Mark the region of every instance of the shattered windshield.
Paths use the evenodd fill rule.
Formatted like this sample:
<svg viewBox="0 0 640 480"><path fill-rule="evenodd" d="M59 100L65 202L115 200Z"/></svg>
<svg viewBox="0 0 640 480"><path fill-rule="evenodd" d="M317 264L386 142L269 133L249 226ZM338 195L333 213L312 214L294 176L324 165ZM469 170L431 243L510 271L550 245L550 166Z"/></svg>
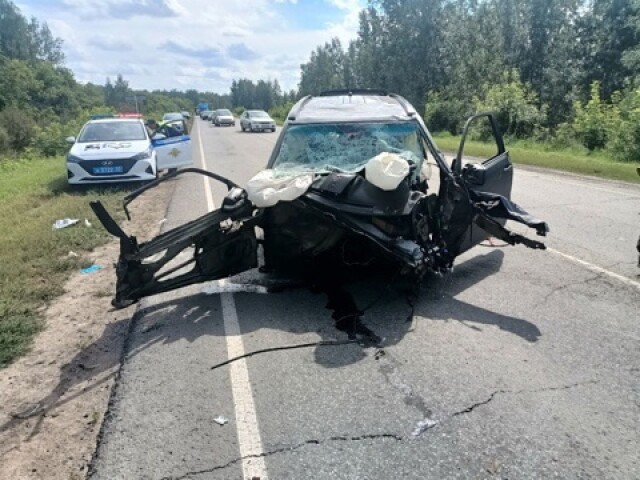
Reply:
<svg viewBox="0 0 640 480"><path fill-rule="evenodd" d="M292 125L287 128L272 168L281 171L309 171L318 173L335 171L352 173L361 170L369 159L383 152L400 153L406 160L420 167L424 154L419 140L418 125L413 122L395 122L393 123L351 123Z"/></svg>
<svg viewBox="0 0 640 480"><path fill-rule="evenodd" d="M89 123L85 126L80 135L78 141L80 143L110 141L130 141L145 140L146 137L143 125L138 122L116 121L111 122Z"/></svg>

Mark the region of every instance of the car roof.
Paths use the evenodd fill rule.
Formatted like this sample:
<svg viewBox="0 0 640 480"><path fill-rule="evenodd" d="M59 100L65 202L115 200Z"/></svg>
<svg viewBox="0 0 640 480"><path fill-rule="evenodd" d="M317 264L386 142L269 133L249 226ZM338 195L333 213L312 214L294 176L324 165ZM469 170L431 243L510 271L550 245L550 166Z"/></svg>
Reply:
<svg viewBox="0 0 640 480"><path fill-rule="evenodd" d="M359 90L340 90L321 93L319 96L309 96L302 99L293 107L289 114L288 119L289 123L326 123L352 121L356 122L369 121L406 121L414 119L417 113L411 104L401 96L381 91Z"/></svg>
<svg viewBox="0 0 640 480"><path fill-rule="evenodd" d="M122 122L134 122L143 123L142 119L138 118L129 118L114 117L110 118L104 118L91 120L86 123L101 123Z"/></svg>

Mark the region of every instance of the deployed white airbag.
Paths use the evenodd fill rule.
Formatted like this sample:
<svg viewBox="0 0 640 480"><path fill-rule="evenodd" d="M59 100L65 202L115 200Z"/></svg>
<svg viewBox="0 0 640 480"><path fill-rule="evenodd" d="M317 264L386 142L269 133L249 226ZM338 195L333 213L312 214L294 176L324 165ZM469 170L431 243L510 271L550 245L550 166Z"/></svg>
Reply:
<svg viewBox="0 0 640 480"><path fill-rule="evenodd" d="M365 178L371 183L381 189L386 191L395 190L406 176L409 174L410 168L408 161L400 155L395 153L383 152L370 159L365 166Z"/></svg>
<svg viewBox="0 0 640 480"><path fill-rule="evenodd" d="M313 181L313 175L309 174L288 175L276 174L274 170L270 169L266 169L255 175L248 183L246 189L248 194L248 198L257 208L264 208L273 206L280 201L291 201L303 195L309 188Z"/></svg>

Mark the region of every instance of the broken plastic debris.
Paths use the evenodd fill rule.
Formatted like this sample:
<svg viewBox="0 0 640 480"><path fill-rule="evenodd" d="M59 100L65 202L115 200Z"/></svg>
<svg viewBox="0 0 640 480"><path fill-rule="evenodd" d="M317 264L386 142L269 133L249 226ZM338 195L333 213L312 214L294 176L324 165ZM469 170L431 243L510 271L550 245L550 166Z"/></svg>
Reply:
<svg viewBox="0 0 640 480"><path fill-rule="evenodd" d="M84 274L89 274L94 273L102 269L103 267L99 265L95 264L91 265L91 266L81 269L81 272Z"/></svg>
<svg viewBox="0 0 640 480"><path fill-rule="evenodd" d="M228 419L225 417L221 415L220 415L215 418L214 417L214 422L222 426L228 423Z"/></svg>
<svg viewBox="0 0 640 480"><path fill-rule="evenodd" d="M69 251L67 255L69 257L79 257L79 256L76 252L72 251Z"/></svg>
<svg viewBox="0 0 640 480"><path fill-rule="evenodd" d="M437 424L437 421L433 420L429 418L425 418L418 422L415 427L411 435L414 439L419 436L427 430L433 427Z"/></svg>
<svg viewBox="0 0 640 480"><path fill-rule="evenodd" d="M52 228L55 229L62 229L74 225L79 222L79 219L76 219L67 218L63 219L60 219L55 221Z"/></svg>
<svg viewBox="0 0 640 480"><path fill-rule="evenodd" d="M91 228L92 227L92 223L87 219L85 217L84 223L85 227Z"/></svg>

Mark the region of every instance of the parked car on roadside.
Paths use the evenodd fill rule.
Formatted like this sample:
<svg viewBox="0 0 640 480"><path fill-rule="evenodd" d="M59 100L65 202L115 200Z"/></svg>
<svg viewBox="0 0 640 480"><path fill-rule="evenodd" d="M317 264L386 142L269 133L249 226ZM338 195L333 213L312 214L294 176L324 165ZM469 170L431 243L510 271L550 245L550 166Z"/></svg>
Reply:
<svg viewBox="0 0 640 480"><path fill-rule="evenodd" d="M187 120L191 118L191 116L190 112L186 111L182 111L180 112L185 120Z"/></svg>
<svg viewBox="0 0 640 480"><path fill-rule="evenodd" d="M122 308L147 296L197 283L228 277L261 265L262 271L293 272L308 278L344 266L391 266L394 271L416 285L428 272L439 274L450 272L458 256L492 236L511 245L521 244L532 249L545 249L545 244L505 228L506 220L518 222L545 236L549 226L510 201L514 169L494 116L488 113L474 115L466 121L457 157L451 162L442 154L416 109L403 97L382 91L366 90L340 90L303 98L291 109L265 169L250 180L245 188L213 172L198 172L225 184L229 191L218 209L143 243L121 230L98 201L91 206L108 231L121 239L114 306ZM464 146L471 124L487 122L487 133L492 131L496 152L483 162L464 162ZM167 269L169 263L183 252L191 252L191 269ZM127 195L129 202L162 180ZM431 177L426 163L437 165L438 175ZM263 247L263 255L258 255L258 244ZM255 227L262 230L260 242Z"/></svg>
<svg viewBox="0 0 640 480"><path fill-rule="evenodd" d="M253 132L260 131L267 131L276 132L276 124L272 117L266 112L262 110L247 110L240 116L240 124L242 132L249 131Z"/></svg>
<svg viewBox="0 0 640 480"><path fill-rule="evenodd" d="M172 120L183 120L184 118L183 114L180 112L172 112L168 113L164 113L162 120L164 122Z"/></svg>
<svg viewBox="0 0 640 480"><path fill-rule="evenodd" d="M135 181L155 180L159 170L176 168L192 164L190 136L184 134L184 119L163 122L151 137L141 118L115 118L94 119L85 124L77 137L68 137L66 142L73 144L66 158L68 184L92 184Z"/></svg>
<svg viewBox="0 0 640 480"><path fill-rule="evenodd" d="M215 110L211 117L211 121L217 127L225 125L228 126L235 126L236 122L235 118L230 110L226 109L219 109Z"/></svg>

